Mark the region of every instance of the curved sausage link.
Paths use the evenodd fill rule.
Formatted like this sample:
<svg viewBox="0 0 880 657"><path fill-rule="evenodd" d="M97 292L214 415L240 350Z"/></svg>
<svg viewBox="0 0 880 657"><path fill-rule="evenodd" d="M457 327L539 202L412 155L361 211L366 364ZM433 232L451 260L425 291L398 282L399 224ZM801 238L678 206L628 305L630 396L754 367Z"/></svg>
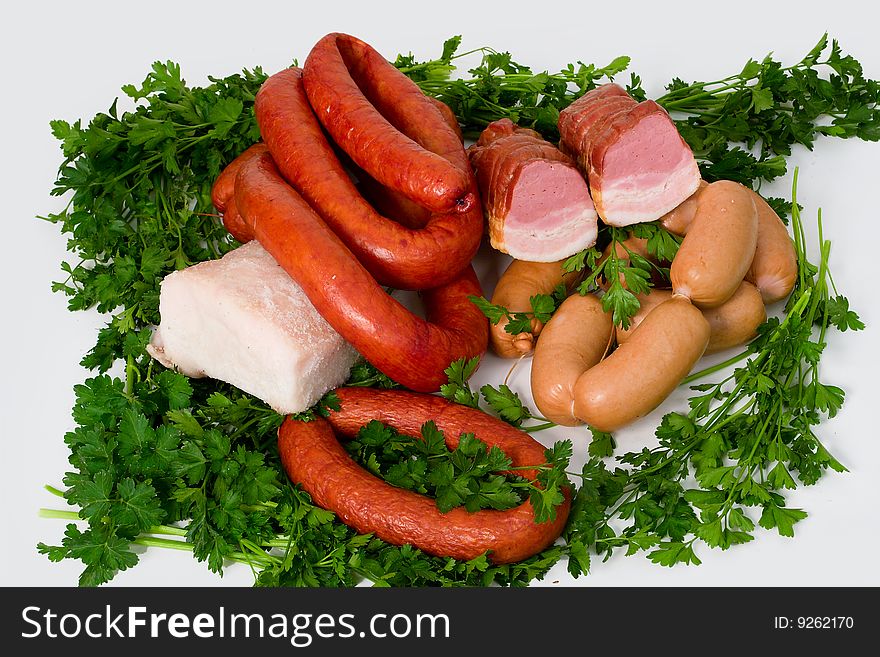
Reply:
<svg viewBox="0 0 880 657"><path fill-rule="evenodd" d="M234 203L234 187L235 179L243 164L255 156L268 151L265 143L256 143L249 147L230 162L221 172L212 186L211 193L212 204L221 214L225 213L230 203Z"/></svg>
<svg viewBox="0 0 880 657"><path fill-rule="evenodd" d="M649 413L662 403L688 373L703 354L709 341L710 327L702 313L685 298L674 296L650 312L627 342L619 347L607 358L581 375L574 388L574 415L589 425L602 431L612 432ZM644 367L649 360L650 367Z"/></svg>
<svg viewBox="0 0 880 657"><path fill-rule="evenodd" d="M378 420L402 433L419 437L421 425L432 419L444 434L449 449L455 449L461 433L472 432L490 448L497 445L511 460L514 467L545 464L543 446L528 435L478 410L458 405L436 396L394 391L343 388L336 391L340 401L340 410L331 413L328 420L319 419L308 422L286 419L279 431L279 450L284 468L293 482L302 485L317 504L336 513L344 523L363 533L374 533L383 540L396 545L410 544L432 555L470 560L488 551L493 563L512 563L529 557L552 544L562 531L570 511L570 491L556 511L556 519L538 524L529 501L507 511L483 510L472 513L461 507L442 514L431 498L389 485L357 465L336 438L351 438L370 420ZM533 480L536 471L524 470L517 473Z"/></svg>
<svg viewBox="0 0 880 657"><path fill-rule="evenodd" d="M710 354L747 343L757 335L757 329L766 319L766 310L760 293L754 285L747 281L743 281L733 296L720 306L704 310L703 314L710 327L710 338L704 355ZM672 290L651 289L648 293L637 295L640 305L638 312L631 318L631 323L628 329L616 327L616 338L619 345L625 343L644 319L653 309L673 296Z"/></svg>
<svg viewBox="0 0 880 657"><path fill-rule="evenodd" d="M673 296L653 309L632 333L628 341L620 346L608 357L600 361L612 331L610 317L603 320L601 302L590 295L579 297L575 295L566 300L547 324L537 347L532 366L532 391L537 406L548 419L568 426L585 423L601 431L614 431L652 411L666 398L704 353L710 337L710 327L703 314L684 297Z"/></svg>
<svg viewBox="0 0 880 657"><path fill-rule="evenodd" d="M709 185L699 193L693 221L673 260L670 269L670 279L675 293L685 296L700 308L713 308L721 305L733 295L746 275L755 256L758 232L758 217L752 190L732 181L718 181Z"/></svg>
<svg viewBox="0 0 880 657"><path fill-rule="evenodd" d="M758 215L758 226L757 247L753 261L745 278L754 284L760 292L764 303L768 304L783 300L788 297L794 288L798 275L798 263L796 251L793 242L783 221L763 197L753 192L753 197Z"/></svg>
<svg viewBox="0 0 880 657"><path fill-rule="evenodd" d="M271 76L262 86L256 97L255 111L262 136L285 179L295 187L379 282L400 289L424 289L450 281L466 268L478 249L483 229L482 207L477 199L466 212L432 213L423 228L411 229L381 215L363 198L340 162L316 118L304 91L302 70L291 68ZM434 103L426 101L430 110L437 116L438 130L448 133L448 139L459 152L462 166L469 166L462 146ZM384 169L400 169L403 165L392 159L385 159ZM475 181L468 168L466 177L471 189L476 190ZM385 148L373 144L373 152L386 153ZM374 178L382 182L370 169L362 167Z"/></svg>
<svg viewBox="0 0 880 657"><path fill-rule="evenodd" d="M573 294L562 303L545 327L535 350L531 371L531 388L534 402L545 418L562 426L573 426L583 423L574 413L574 391L578 380L584 372L597 365L605 355L611 345L614 329L611 313L605 312L599 299L595 294Z"/></svg>
<svg viewBox="0 0 880 657"><path fill-rule="evenodd" d="M487 320L467 296L482 294L474 270L469 267L449 283L423 292L427 320L419 319L383 290L334 233L293 188L282 179L270 155L264 153L247 161L239 171L235 186L235 202L248 230L302 288L321 315L370 362L383 372L406 387L424 392L435 391L447 380L443 370L457 358L479 356L485 352L488 339Z"/></svg>
<svg viewBox="0 0 880 657"><path fill-rule="evenodd" d="M505 307L512 313L532 312L531 297L539 294L550 295L561 282L570 291L581 278L580 272L565 272L562 267L564 260L547 263L523 261L514 259L499 279L492 296L491 303ZM532 353L537 339L543 329L543 323L533 317L530 331L514 334L506 332L507 320L504 316L498 323L490 326L490 344L494 352L502 358L518 358Z"/></svg>
<svg viewBox="0 0 880 657"><path fill-rule="evenodd" d="M745 276L745 280L755 285L760 292L764 303L770 304L787 298L793 289L797 279L798 271L797 255L791 238L783 221L762 196L755 192L751 192L757 213L757 244L751 265ZM680 236L686 235L695 217L699 196L708 185L702 180L699 189L679 206L660 219L661 225L669 231Z"/></svg>
<svg viewBox="0 0 880 657"><path fill-rule="evenodd" d="M468 211L475 201L467 161L459 138L446 122L441 110L416 85L365 42L346 34L332 33L319 40L306 59L303 70L303 80L310 103L322 124L335 142L363 169L382 184L435 212Z"/></svg>
<svg viewBox="0 0 880 657"><path fill-rule="evenodd" d="M244 164L253 158L267 152L267 147L262 143L257 143L248 148L234 159L223 169L213 185L211 191L212 204L222 215L223 223L228 232L239 242L245 243L251 240L252 236L240 215L235 204L234 193L235 178Z"/></svg>

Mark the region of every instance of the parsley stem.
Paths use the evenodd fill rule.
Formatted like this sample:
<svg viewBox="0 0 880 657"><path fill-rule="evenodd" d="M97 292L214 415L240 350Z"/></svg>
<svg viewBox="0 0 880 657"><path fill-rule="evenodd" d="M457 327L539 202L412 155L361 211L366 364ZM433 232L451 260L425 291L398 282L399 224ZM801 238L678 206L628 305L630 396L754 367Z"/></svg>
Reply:
<svg viewBox="0 0 880 657"><path fill-rule="evenodd" d="M43 518L68 520L77 521L84 521L85 519L81 518L77 512L63 510L44 508L40 508L38 512L39 517ZM168 525L151 526L144 534L153 534L175 536L186 536L187 532L185 529Z"/></svg>
<svg viewBox="0 0 880 657"><path fill-rule="evenodd" d="M44 485L44 489L57 497L64 498L64 491L61 490L53 486L46 484L48 485Z"/></svg>
<svg viewBox="0 0 880 657"><path fill-rule="evenodd" d="M694 373L685 378L681 381L680 385L685 385L704 377L724 369L746 358L750 355L751 351L747 349L722 362Z"/></svg>
<svg viewBox="0 0 880 657"><path fill-rule="evenodd" d="M131 543L147 547L157 547L192 552L194 548L192 544L184 541L180 541L172 539L164 539L141 535L134 539ZM224 556L224 559L241 563L267 566L278 562L277 558L264 553L264 557L258 554L250 554L238 551L234 551Z"/></svg>
<svg viewBox="0 0 880 657"><path fill-rule="evenodd" d="M141 545L147 547L160 547L188 551L192 551L193 547L191 544L181 541L170 539L164 539L140 535L131 542L134 544Z"/></svg>
<svg viewBox="0 0 880 657"><path fill-rule="evenodd" d="M536 432L540 431L557 426L557 424L552 422L548 422L540 424L527 427L522 426L518 428L528 433Z"/></svg>

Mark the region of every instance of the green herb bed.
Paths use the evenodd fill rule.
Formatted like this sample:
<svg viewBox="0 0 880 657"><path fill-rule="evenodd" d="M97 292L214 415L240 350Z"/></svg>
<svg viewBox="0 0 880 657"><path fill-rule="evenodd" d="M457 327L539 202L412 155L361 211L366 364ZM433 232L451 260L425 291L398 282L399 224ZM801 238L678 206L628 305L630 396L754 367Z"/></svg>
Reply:
<svg viewBox="0 0 880 657"><path fill-rule="evenodd" d="M642 552L659 565L698 564L700 550L750 542L760 527L789 537L806 512L786 505L786 491L817 482L828 469L845 470L821 443L816 426L839 411L845 391L819 382L819 368L828 330L857 330L864 327L835 286L828 265L830 246L819 221L818 263L808 263L804 224L796 197L796 171L791 201L769 199L781 216L789 216L800 266L799 281L780 318L769 319L745 351L686 380L695 384L687 413L668 413L656 429L659 447L616 455L613 436L595 432L582 471L570 471L571 443L563 440L551 447L538 487L514 476L501 476L508 460L470 436L450 453L433 425L423 427L423 441L401 436L377 423L370 423L347 448L362 465L395 485L435 496L440 507L507 508L529 498L539 517L549 517L569 480L577 487L570 520L559 543L522 563L495 567L484 556L469 562L434 557L355 533L286 480L274 440L282 418L259 401L219 381L188 379L155 363L145 352L151 326L158 323L159 282L168 272L221 255L236 246L220 224L208 193L222 167L260 137L253 115L253 97L266 75L258 68L189 88L177 63L156 63L141 85L123 87L138 109L120 113L115 105L87 123L51 122L65 155L53 194L70 199L64 211L44 217L67 235L71 258L53 289L67 295L70 310L96 309L109 319L81 363L95 374L76 388L75 429L64 436L72 465L56 492L79 512L43 510L43 515L71 520L60 546L38 545L51 560L78 559L85 565L79 582L87 587L103 583L139 562L134 545L186 550L217 573L231 560L251 565L257 585L340 586L366 580L385 586L527 584L564 558L573 577L588 574L593 558ZM879 83L863 77L860 64L825 37L802 60L790 67L769 58L749 61L739 73L708 83L673 80L658 102L671 112L708 180L730 178L753 186L786 174L786 158L797 144L811 148L818 135L876 141L880 136ZM605 67L573 63L555 74L536 72L489 47L459 54L459 37L446 41L440 58L422 63L401 55L394 63L428 93L450 104L470 137L494 119L506 116L555 140L558 112L586 90L625 74L630 60L621 56ZM473 391L466 382L476 363L452 363L443 395L462 403L484 407L514 425L536 432L553 425L532 413L503 383ZM611 257L601 265L611 286L603 301L624 326L637 308L634 295L650 287L650 262ZM636 228L656 256L673 256L679 241L654 223ZM394 383L364 363L353 368L350 385L392 387ZM590 268L583 291L595 285L598 248L570 258L569 268ZM561 299L557 294L533 300L533 315L546 321ZM603 227L599 246L626 238L624 231ZM639 76L630 73L627 89L637 100L645 97ZM465 55L482 59L474 69L457 72L455 63ZM105 373L120 360L126 366L124 379ZM476 299L489 316L505 311ZM312 412L324 412L333 395ZM530 313L509 319L530 322Z"/></svg>

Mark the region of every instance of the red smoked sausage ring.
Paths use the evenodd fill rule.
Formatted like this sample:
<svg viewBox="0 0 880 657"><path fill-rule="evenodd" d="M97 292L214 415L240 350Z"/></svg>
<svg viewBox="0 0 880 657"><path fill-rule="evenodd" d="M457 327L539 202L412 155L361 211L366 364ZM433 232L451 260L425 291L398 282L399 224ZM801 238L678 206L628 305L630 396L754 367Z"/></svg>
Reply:
<svg viewBox="0 0 880 657"><path fill-rule="evenodd" d="M510 563L526 559L552 544L564 528L570 509L570 494L557 509L555 520L537 524L529 501L509 510L482 510L472 513L461 507L442 514L431 498L387 484L356 464L335 437L351 438L373 418L405 434L419 437L421 425L432 419L444 434L447 446L455 450L461 433L472 432L489 447L496 445L508 455L514 467L544 464L544 447L526 433L476 409L456 404L432 395L370 389L343 388L336 391L340 401L340 410L332 412L328 420L319 419L308 422L286 419L279 431L279 451L285 470L293 482L301 485L319 506L334 511L344 523L363 533L373 533L384 541L397 545L410 544L430 554L468 560L490 551L489 559L495 563ZM518 471L522 475L533 479L535 471Z"/></svg>
<svg viewBox="0 0 880 657"><path fill-rule="evenodd" d="M331 33L320 40L309 53L303 68L303 80L310 103L322 124L332 138L357 164L379 182L434 212L467 211L476 200L469 178L469 169L459 138L448 125L439 108L408 78L365 42L346 34Z"/></svg>
<svg viewBox="0 0 880 657"><path fill-rule="evenodd" d="M401 289L422 289L444 284L454 278L467 267L478 249L483 230L482 208L477 197L467 212L432 213L423 228L411 229L379 214L360 194L325 136L304 92L302 71L292 67L271 76L262 86L255 99L255 112L262 136L283 176L321 216L379 283ZM428 115L421 130L431 139L442 142L445 154L455 162L455 167L447 159L439 158L445 166L464 176L472 193L476 194L476 183L460 141L436 104L430 101L417 89L434 121ZM408 176L421 181L422 172L415 164L421 160L415 154L413 163L397 161L385 142L371 143L371 148L385 170L406 171ZM380 184L385 182L367 170ZM371 121L370 117L360 116L363 121Z"/></svg>
<svg viewBox="0 0 880 657"><path fill-rule="evenodd" d="M235 203L246 228L302 288L319 313L375 367L405 387L424 392L435 391L448 380L443 370L454 360L482 355L487 347L488 327L486 318L468 299L469 295L482 295L481 287L470 265L448 284L422 292L427 320L418 318L383 290L334 233L293 188L282 179L270 154L264 153L250 158L242 166L235 181Z"/></svg>
<svg viewBox="0 0 880 657"><path fill-rule="evenodd" d="M237 210L234 199L234 185L238 172L243 164L256 155L267 152L266 144L258 143L253 145L240 154L225 167L213 184L211 191L212 204L222 215L224 225L228 232L238 241L242 243L248 242L252 237Z"/></svg>
<svg viewBox="0 0 880 657"><path fill-rule="evenodd" d="M226 212L230 204L234 204L234 187L235 179L242 165L251 158L268 150L264 143L256 143L241 153L226 166L214 182L211 191L211 199L214 206L221 214Z"/></svg>

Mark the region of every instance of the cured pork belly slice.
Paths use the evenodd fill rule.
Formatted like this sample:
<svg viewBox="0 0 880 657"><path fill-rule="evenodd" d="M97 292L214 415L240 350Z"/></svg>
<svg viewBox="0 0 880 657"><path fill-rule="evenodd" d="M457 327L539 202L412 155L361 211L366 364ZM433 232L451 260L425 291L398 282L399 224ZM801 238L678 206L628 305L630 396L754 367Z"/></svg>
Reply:
<svg viewBox="0 0 880 657"><path fill-rule="evenodd" d="M598 102L617 97L630 98L623 88L613 83L609 83L590 90L561 111L558 120L557 126L563 143L571 140L572 136L577 132L579 123L584 117L584 112L593 105Z"/></svg>
<svg viewBox="0 0 880 657"><path fill-rule="evenodd" d="M252 241L217 260L204 262L170 274L162 281L160 296L161 321L147 348L150 354L164 365L192 377L210 377L227 382L263 400L276 411L284 414L304 411L317 402L324 393L344 382L359 354L321 316L300 288L257 241Z"/></svg>
<svg viewBox="0 0 880 657"><path fill-rule="evenodd" d="M572 122L572 131L567 135L566 150L577 162L583 171L587 171L590 149L593 139L602 131L609 120L620 113L630 110L637 106L637 102L627 96L611 96L598 100L583 110L578 118Z"/></svg>
<svg viewBox="0 0 880 657"><path fill-rule="evenodd" d="M489 225L490 242L493 247L518 259L536 262L552 262L569 256L595 243L597 232L597 216L585 180L569 157L531 130L520 128L506 118L489 125L476 143L468 152L475 171Z"/></svg>
<svg viewBox="0 0 880 657"><path fill-rule="evenodd" d="M533 160L523 164L509 187L509 209L503 221L489 216L491 246L518 259L536 262L551 262L565 258L595 244L597 236L597 215L583 177L573 165L545 160ZM496 230L497 238L493 238L492 225L502 223L502 230Z"/></svg>
<svg viewBox="0 0 880 657"><path fill-rule="evenodd" d="M653 101L644 101L636 106L632 111L617 115L608 122L603 132L592 141L589 153L588 179L597 211L606 223L613 226L626 226L636 223L654 221L676 207L696 191L700 183L700 173L692 152L680 135L666 111Z"/></svg>
<svg viewBox="0 0 880 657"><path fill-rule="evenodd" d="M678 132L665 110L652 101L637 103L617 84L607 84L590 91L561 112L558 124L562 149L575 160L587 177L596 211L606 224L624 226L657 219L676 207L696 190L700 180L698 167L691 151Z"/></svg>
<svg viewBox="0 0 880 657"><path fill-rule="evenodd" d="M577 135L577 141L572 151L578 154L576 160L582 171L587 172L589 165L589 156L594 141L604 130L612 119L620 115L629 112L637 106L636 102L630 99L615 98L598 103L585 112L586 119L580 123L579 133Z"/></svg>

